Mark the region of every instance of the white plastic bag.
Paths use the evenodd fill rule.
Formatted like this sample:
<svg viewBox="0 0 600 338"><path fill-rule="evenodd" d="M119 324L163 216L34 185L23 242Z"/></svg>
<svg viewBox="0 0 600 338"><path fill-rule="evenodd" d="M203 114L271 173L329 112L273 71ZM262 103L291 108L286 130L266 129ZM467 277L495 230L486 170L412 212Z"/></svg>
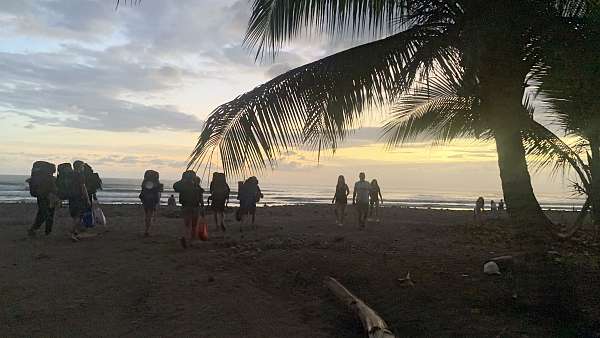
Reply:
<svg viewBox="0 0 600 338"><path fill-rule="evenodd" d="M106 218L98 202L97 201L93 201L93 205L92 210L93 211L94 223L95 225L99 225L106 226Z"/></svg>

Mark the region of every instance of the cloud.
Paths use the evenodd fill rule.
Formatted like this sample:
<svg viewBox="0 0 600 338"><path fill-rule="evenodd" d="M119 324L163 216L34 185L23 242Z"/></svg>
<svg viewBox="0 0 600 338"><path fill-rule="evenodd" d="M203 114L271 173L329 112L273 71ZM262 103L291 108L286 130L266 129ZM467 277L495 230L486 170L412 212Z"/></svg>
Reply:
<svg viewBox="0 0 600 338"><path fill-rule="evenodd" d="M122 93L153 92L176 87L186 77L192 76L190 71L167 65L145 67L139 64L115 62L107 54L88 52L79 63L83 53L71 56L74 52L67 47L63 54L53 53L38 53L30 54L0 53L0 75L4 81L0 88L0 107L4 108L0 115L19 115L26 118L28 126L35 125L64 126L74 128L117 131L126 131L156 129L181 130L199 130L202 123L196 116L178 111L175 107L144 104L118 98Z"/></svg>

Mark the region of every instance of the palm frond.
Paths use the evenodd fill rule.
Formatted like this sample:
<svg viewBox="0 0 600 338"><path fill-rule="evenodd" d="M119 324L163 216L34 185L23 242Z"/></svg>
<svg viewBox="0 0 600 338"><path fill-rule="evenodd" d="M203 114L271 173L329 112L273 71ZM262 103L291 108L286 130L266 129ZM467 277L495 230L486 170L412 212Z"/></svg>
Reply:
<svg viewBox="0 0 600 338"><path fill-rule="evenodd" d="M137 5L141 4L142 0L116 0L115 9L118 9L119 5L122 3L126 5L129 3L129 4L133 6L133 5Z"/></svg>
<svg viewBox="0 0 600 338"><path fill-rule="evenodd" d="M457 93L462 91L461 85L446 77L433 77L422 83L417 84L413 92L402 95L394 106L391 117L383 127L383 138L387 140L388 147L395 147L414 140L420 135L433 140L434 144L448 143L457 138L464 137L477 138L489 136L489 130L485 128L479 114L479 101L473 96L461 96Z"/></svg>
<svg viewBox="0 0 600 338"><path fill-rule="evenodd" d="M266 50L276 52L285 42L298 36L307 30L314 29L318 32L333 33L345 33L349 31L356 35L368 30L378 34L386 30L392 32L394 18L401 16L405 11L409 1L403 0L297 0L293 1L285 0L254 0L244 44L257 49L257 57Z"/></svg>
<svg viewBox="0 0 600 338"><path fill-rule="evenodd" d="M338 140L343 140L350 129L356 124L361 113L370 108L387 104L393 100L395 91L399 88L409 88L416 77L421 65L435 62L430 60L444 57L448 53L438 52L424 54L423 50L432 50L431 45L443 46L443 39L438 31L429 27L416 26L393 36L344 51L287 72L219 107L212 112L206 122L197 144L190 158L189 165L193 166L203 161L212 148L218 147L225 171L234 174L240 173L245 166L253 170L276 165L276 158L290 147L295 147L306 144L321 148L336 148ZM449 61L440 60L450 65Z"/></svg>
<svg viewBox="0 0 600 338"><path fill-rule="evenodd" d="M555 173L560 171L564 174L566 170L573 169L577 174L583 185L583 187L589 191L590 181L591 174L589 168L576 151L546 127L531 118L529 124L524 131L524 144L528 158L530 159L530 163L534 165L538 171L550 167Z"/></svg>

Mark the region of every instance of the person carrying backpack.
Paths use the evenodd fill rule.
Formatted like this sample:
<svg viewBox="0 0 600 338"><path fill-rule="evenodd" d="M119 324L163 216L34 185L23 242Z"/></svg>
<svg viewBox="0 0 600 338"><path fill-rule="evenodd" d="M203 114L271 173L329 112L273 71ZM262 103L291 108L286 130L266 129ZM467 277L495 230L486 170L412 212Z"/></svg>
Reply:
<svg viewBox="0 0 600 338"><path fill-rule="evenodd" d="M148 238L149 234L150 228L155 217L157 208L160 203L161 193L163 190L163 184L160 183L159 178L159 172L152 170L147 170L144 175L144 178L141 186L141 190L139 197L143 205L145 214L145 229L144 236Z"/></svg>
<svg viewBox="0 0 600 338"><path fill-rule="evenodd" d="M38 209L34 223L28 230L28 235L31 237L35 236L37 230L45 223L45 234L49 235L52 230L54 219L55 207L58 201L57 193L56 180L54 176L56 169L55 165L51 163L43 161L37 161L32 165L31 177L26 181L28 182L31 196L36 197Z"/></svg>
<svg viewBox="0 0 600 338"><path fill-rule="evenodd" d="M175 192L179 193L179 201L181 205L182 215L184 222L184 230L183 235L180 239L180 243L184 249L187 248L188 243L195 239L196 228L200 214L200 207L203 206L203 189L196 182L196 173L192 170L188 170L182 174L181 180L174 183L173 188Z"/></svg>
<svg viewBox="0 0 600 338"><path fill-rule="evenodd" d="M224 215L226 204L228 203L230 194L230 188L226 181L226 178L224 173L213 172L213 178L210 184L210 191L211 195L209 198L211 201L211 206L214 212L214 216L216 228L219 228L223 231L227 231L224 222Z"/></svg>
<svg viewBox="0 0 600 338"><path fill-rule="evenodd" d="M86 187L90 201L97 201L97 194L96 196L97 191L102 190L102 181L98 173L94 172L93 168L87 163L83 163L83 170L85 181Z"/></svg>
<svg viewBox="0 0 600 338"><path fill-rule="evenodd" d="M56 179L57 193L60 200L68 200L71 194L72 190L72 184L74 172L71 163L63 163L59 164L57 168L58 174Z"/></svg>
<svg viewBox="0 0 600 338"><path fill-rule="evenodd" d="M239 212L239 216L242 224L246 224L249 222L248 219L251 219L251 223L253 226L255 222L256 206L262 197L264 197L258 184L258 180L254 175L246 180L239 190L240 207ZM243 229L240 227L240 231Z"/></svg>
<svg viewBox="0 0 600 338"><path fill-rule="evenodd" d="M77 160L73 162L73 174L68 198L69 204L69 212L73 222L71 233L71 239L75 242L80 240L78 232L84 212L91 207L90 195L87 190L85 178L85 162Z"/></svg>

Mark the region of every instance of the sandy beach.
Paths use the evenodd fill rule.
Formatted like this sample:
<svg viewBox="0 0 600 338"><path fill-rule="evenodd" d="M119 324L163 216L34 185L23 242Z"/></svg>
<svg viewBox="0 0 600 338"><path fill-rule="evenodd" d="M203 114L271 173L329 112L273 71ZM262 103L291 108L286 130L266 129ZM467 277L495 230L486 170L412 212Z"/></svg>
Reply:
<svg viewBox="0 0 600 338"><path fill-rule="evenodd" d="M422 337L468 336L473 337L596 337L600 332L599 248L586 243L586 231L573 241L546 243L548 255L532 259L524 266L515 268L518 298L513 301L511 287L505 276L490 277L483 274L482 266L489 258L528 251L512 239L511 228L505 219L491 220L482 226L473 225L470 212L385 208L382 224L368 224L366 231L359 231L351 217L343 228L335 226L332 207L325 205L259 208L257 219L258 229L241 231L228 213L228 232L224 235L210 223L210 240L183 251L176 241L182 222L177 209L161 208L152 237L142 238L142 206L104 206L109 231L73 244L66 236L69 222L66 209L59 210L54 232L46 238L41 231L35 239L26 238L26 230L35 212L35 204L0 204L0 335L4 337L181 336L212 337L363 337L360 324L323 286L325 276L335 277L377 311L399 336ZM571 213L556 213L551 216L557 221L569 221ZM414 287L397 282L410 271Z"/></svg>

